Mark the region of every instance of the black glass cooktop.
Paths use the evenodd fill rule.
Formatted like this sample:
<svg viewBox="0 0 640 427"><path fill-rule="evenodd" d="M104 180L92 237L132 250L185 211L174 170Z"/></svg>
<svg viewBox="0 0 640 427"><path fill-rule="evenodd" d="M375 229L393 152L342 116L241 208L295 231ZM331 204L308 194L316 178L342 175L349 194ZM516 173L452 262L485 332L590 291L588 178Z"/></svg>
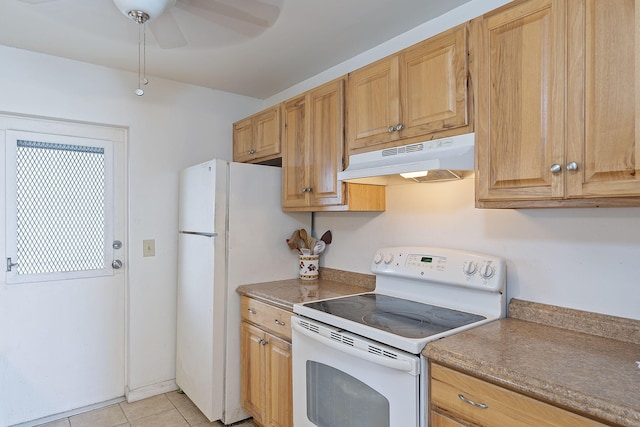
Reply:
<svg viewBox="0 0 640 427"><path fill-rule="evenodd" d="M369 293L330 300L305 303L304 306L317 310L408 338L415 339L424 338L486 319L486 317L459 311L379 294Z"/></svg>

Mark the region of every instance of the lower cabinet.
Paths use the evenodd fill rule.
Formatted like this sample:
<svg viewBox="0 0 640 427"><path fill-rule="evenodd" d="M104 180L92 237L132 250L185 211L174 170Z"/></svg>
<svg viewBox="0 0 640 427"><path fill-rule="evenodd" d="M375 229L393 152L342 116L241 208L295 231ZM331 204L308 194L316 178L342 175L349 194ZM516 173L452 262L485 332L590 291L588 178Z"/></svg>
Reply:
<svg viewBox="0 0 640 427"><path fill-rule="evenodd" d="M291 356L291 342L274 334L287 335L286 330L290 330L290 313L246 297L242 297L241 347L242 355L241 365L242 389L242 404L245 410L253 416L256 424L265 427L293 427ZM281 327L284 333L278 333Z"/></svg>
<svg viewBox="0 0 640 427"><path fill-rule="evenodd" d="M450 427L471 426L494 427L567 426L582 426L589 427L606 425L566 410L490 383L435 363L430 363L430 427Z"/></svg>

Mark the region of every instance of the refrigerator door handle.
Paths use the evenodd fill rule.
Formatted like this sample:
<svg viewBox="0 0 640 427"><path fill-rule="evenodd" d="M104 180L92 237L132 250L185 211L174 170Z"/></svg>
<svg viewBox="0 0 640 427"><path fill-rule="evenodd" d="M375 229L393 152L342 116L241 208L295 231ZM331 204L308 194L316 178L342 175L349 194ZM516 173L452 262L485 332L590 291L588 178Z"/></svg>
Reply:
<svg viewBox="0 0 640 427"><path fill-rule="evenodd" d="M198 236L211 237L217 237L218 235L218 233L213 233L199 232L183 231L179 231L180 234L194 235Z"/></svg>

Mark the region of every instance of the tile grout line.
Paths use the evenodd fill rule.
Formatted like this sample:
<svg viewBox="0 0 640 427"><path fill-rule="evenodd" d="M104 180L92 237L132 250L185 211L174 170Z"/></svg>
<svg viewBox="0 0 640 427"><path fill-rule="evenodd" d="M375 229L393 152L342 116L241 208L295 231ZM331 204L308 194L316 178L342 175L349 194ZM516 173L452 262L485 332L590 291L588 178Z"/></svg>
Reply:
<svg viewBox="0 0 640 427"><path fill-rule="evenodd" d="M171 405L185 422L189 427L193 427L191 425L185 417L180 410L174 403L167 395L167 393L161 394L168 400ZM124 416L127 421L127 425L131 426L133 421L140 420L157 414L152 414L135 420L130 420L126 412L122 406L122 403L126 403L126 401L118 403L118 405ZM163 412L167 412L171 410L171 409L163 411L156 413L158 414ZM120 424L112 427L118 427L125 424ZM70 425L70 418L69 423Z"/></svg>
<svg viewBox="0 0 640 427"><path fill-rule="evenodd" d="M191 427L191 425L184 415L176 405L167 395L167 393L164 393L165 396L170 402L180 415L183 418L187 425Z"/></svg>

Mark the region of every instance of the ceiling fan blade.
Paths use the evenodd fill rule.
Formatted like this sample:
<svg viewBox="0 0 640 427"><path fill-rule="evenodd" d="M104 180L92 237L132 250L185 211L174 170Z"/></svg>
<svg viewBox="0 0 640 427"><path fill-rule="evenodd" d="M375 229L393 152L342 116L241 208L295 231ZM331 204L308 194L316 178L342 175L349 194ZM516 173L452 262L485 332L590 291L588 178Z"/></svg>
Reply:
<svg viewBox="0 0 640 427"><path fill-rule="evenodd" d="M270 27L278 18L280 11L279 7L257 0L182 0L178 2L178 7L190 10L197 14L201 11L212 13L236 20L262 27Z"/></svg>
<svg viewBox="0 0 640 427"><path fill-rule="evenodd" d="M166 11L156 19L148 23L149 26L160 48L165 49L170 49L184 46L188 43L170 11Z"/></svg>

